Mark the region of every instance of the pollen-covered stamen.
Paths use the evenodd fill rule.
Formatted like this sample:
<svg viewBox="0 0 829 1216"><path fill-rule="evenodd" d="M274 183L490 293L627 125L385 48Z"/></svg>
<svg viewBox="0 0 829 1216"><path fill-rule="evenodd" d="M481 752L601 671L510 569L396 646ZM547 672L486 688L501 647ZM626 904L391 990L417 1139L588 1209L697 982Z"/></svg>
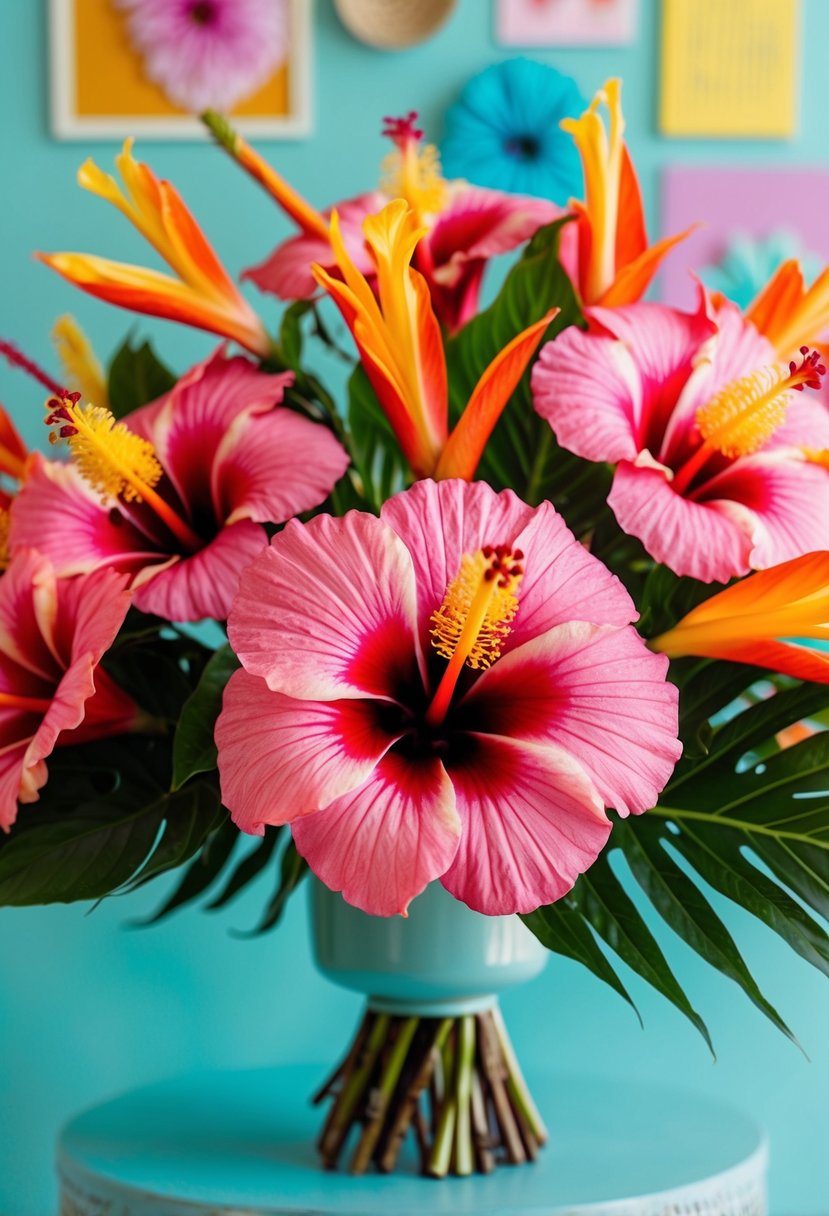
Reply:
<svg viewBox="0 0 829 1216"><path fill-rule="evenodd" d="M144 503L158 515L187 550L196 551L202 547L203 541L154 489L164 472L151 443L131 430L123 422L118 422L109 410L94 405L80 406L80 393L72 392L48 400L46 423L58 429L50 433L50 442L55 443L59 438L66 441L78 472L106 503L110 498L119 498L126 503Z"/></svg>
<svg viewBox="0 0 829 1216"><path fill-rule="evenodd" d="M731 459L747 456L761 449L784 423L791 403L791 392L819 388L826 371L818 353L804 346L801 350L802 361L765 367L728 384L696 412L695 422L703 443L675 476L673 486L681 494L713 455L717 453Z"/></svg>
<svg viewBox="0 0 829 1216"><path fill-rule="evenodd" d="M406 199L420 223L422 216L442 211L446 200L446 183L442 175L438 150L434 145L422 143L424 131L415 125L418 115L416 110L401 118L384 117L383 135L391 139L396 149L383 161L381 187L390 197Z"/></svg>
<svg viewBox="0 0 829 1216"><path fill-rule="evenodd" d="M500 657L502 647L518 609L517 589L523 575L523 553L506 545L487 546L473 554L463 555L459 573L448 586L441 605L432 615L432 644L440 655L449 661L426 716L430 724L437 725L445 719L459 675L465 665L477 670L487 668Z"/></svg>

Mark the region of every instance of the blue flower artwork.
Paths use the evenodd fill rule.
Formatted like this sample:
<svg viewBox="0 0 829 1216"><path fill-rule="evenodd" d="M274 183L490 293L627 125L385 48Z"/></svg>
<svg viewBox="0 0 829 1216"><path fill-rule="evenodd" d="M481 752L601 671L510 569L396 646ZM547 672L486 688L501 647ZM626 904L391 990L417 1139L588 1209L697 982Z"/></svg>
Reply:
<svg viewBox="0 0 829 1216"><path fill-rule="evenodd" d="M494 64L469 80L446 115L446 134L440 151L447 176L464 178L473 184L545 198L561 205L580 193L582 180L580 161L572 138L560 129L561 118L578 116L586 108L575 81L550 66L521 57Z"/></svg>

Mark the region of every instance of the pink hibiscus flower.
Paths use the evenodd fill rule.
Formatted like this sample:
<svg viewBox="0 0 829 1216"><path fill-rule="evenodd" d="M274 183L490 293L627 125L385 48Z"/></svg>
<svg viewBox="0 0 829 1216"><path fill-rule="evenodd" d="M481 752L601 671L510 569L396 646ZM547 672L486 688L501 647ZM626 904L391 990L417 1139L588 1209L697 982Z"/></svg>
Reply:
<svg viewBox="0 0 829 1216"><path fill-rule="evenodd" d="M7 832L17 817L18 803L33 803L48 777L46 762L56 746L79 743L127 730L137 721L139 710L97 664L113 641L129 607L126 577L108 569L75 579L59 580L47 558L31 550L17 554L0 581L0 827Z"/></svg>
<svg viewBox="0 0 829 1216"><path fill-rule="evenodd" d="M327 237L331 212L336 211L345 248L361 274L374 275L374 266L364 247L363 221L397 197L405 199L415 215L417 224L428 230L417 246L414 264L427 280L435 313L452 333L476 314L483 273L490 257L511 251L529 239L539 228L564 213L547 200L524 197L470 185L460 180L446 181L441 177L436 148L421 144L424 132L416 127L417 114L413 112L402 119L386 119L384 132L396 147L387 162L383 190L369 192L326 209L312 227L305 214L290 204L286 186L272 173L259 172L260 179L298 223L306 223L302 234L281 244L262 264L244 272L260 289L287 300L311 297L317 288L310 266L315 263L334 274L338 268ZM234 153L243 165L253 170L241 147Z"/></svg>
<svg viewBox="0 0 829 1216"><path fill-rule="evenodd" d="M694 316L653 304L636 304L618 309L592 308L589 333L572 328L544 347L531 376L535 407L550 423L561 446L589 460L615 463L616 471L608 501L622 530L640 539L650 555L679 574L719 583L829 545L829 471L811 454L829 447L829 417L818 399L794 390L817 387L824 368L805 348L797 360L782 364L770 343L727 301L714 311L705 298Z"/></svg>
<svg viewBox="0 0 829 1216"><path fill-rule="evenodd" d="M243 357L227 358L221 349L182 378L170 393L117 424L106 410L78 407L75 394L56 405L50 417L67 439L74 459L66 465L37 458L15 506L11 528L11 548L38 545L64 576L111 564L133 574L134 603L141 610L178 621L226 617L243 568L266 543L265 522L277 523L320 504L347 467L348 456L329 430L279 405L291 374L264 375Z"/></svg>
<svg viewBox="0 0 829 1216"><path fill-rule="evenodd" d="M117 5L127 13L129 34L144 57L147 75L163 89L172 102L197 113L207 108L229 109L262 86L285 58L288 45L288 14L285 0L116 0Z"/></svg>
<svg viewBox="0 0 829 1216"><path fill-rule="evenodd" d="M496 493L484 483L421 481L385 503L380 518L357 512L288 525L245 571L229 622L229 637L243 665L228 684L216 732L223 798L241 829L260 834L265 824L291 822L298 849L324 882L370 914L398 914L434 878L471 907L489 914L524 912L563 896L603 848L610 830L605 806L625 815L652 808L678 757L676 689L665 681L666 660L649 652L629 623L637 614L620 581L578 544L549 503L531 509L510 491Z"/></svg>

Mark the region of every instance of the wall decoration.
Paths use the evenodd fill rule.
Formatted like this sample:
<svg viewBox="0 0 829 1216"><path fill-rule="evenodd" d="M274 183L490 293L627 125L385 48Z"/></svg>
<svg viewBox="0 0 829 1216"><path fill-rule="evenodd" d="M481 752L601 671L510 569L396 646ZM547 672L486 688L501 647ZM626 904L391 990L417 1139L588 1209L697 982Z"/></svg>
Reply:
<svg viewBox="0 0 829 1216"><path fill-rule="evenodd" d="M551 67L522 57L492 65L469 80L445 117L446 134L440 150L447 175L466 179L474 184L542 197L563 205L580 191L582 178L578 153L573 139L558 126L563 117L576 117L585 107L575 81Z"/></svg>
<svg viewBox="0 0 829 1216"><path fill-rule="evenodd" d="M769 278L760 262L776 254L779 260L807 251L804 267L807 277L815 255L823 265L829 261L829 231L825 218L829 208L829 169L786 169L778 167L771 170L676 167L666 170L663 184L662 229L669 232L698 221L700 226L690 239L675 248L662 271L660 296L678 307L692 307L696 298L692 270L704 278L698 267L722 267L730 251L732 265L735 253L746 262L749 275L752 259L757 263L758 288ZM725 289L715 278L710 285ZM788 242L781 240L780 233L788 233ZM752 252L747 254L748 242L753 242ZM740 288L744 295L751 285Z"/></svg>
<svg viewBox="0 0 829 1216"><path fill-rule="evenodd" d="M495 40L504 46L533 47L630 44L635 38L638 0L496 0L495 19Z"/></svg>
<svg viewBox="0 0 829 1216"><path fill-rule="evenodd" d="M660 129L667 135L709 137L758 137L785 138L793 135L797 124L797 60L801 0L663 0Z"/></svg>
<svg viewBox="0 0 829 1216"><path fill-rule="evenodd" d="M741 309L746 310L784 262L794 259L800 261L806 281L811 282L821 270L822 260L806 248L797 234L789 229L781 228L754 239L741 230L730 239L717 261L710 265L703 265L698 272L698 277L709 290L720 293L737 304Z"/></svg>
<svg viewBox="0 0 829 1216"><path fill-rule="evenodd" d="M444 25L456 7L456 0L334 0L334 7L341 22L354 39L378 50L403 50L428 40Z"/></svg>
<svg viewBox="0 0 829 1216"><path fill-rule="evenodd" d="M161 139L197 138L203 130L193 114L208 106L228 110L243 130L261 137L298 137L308 133L310 122L310 44L311 0L50 0L51 80L51 123L54 136L64 139L115 138L128 134Z"/></svg>

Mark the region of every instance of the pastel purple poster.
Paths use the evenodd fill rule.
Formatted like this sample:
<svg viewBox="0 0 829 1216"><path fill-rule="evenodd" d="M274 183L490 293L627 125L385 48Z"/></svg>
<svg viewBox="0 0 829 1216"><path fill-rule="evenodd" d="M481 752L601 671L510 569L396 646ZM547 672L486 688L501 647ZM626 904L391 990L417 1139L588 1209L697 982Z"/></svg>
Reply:
<svg viewBox="0 0 829 1216"><path fill-rule="evenodd" d="M669 254L661 273L659 295L662 300L678 307L691 308L696 300L691 271L698 271L707 285L723 290L743 306L783 258L795 256L802 259L807 278L829 260L829 169L705 169L687 166L668 169L664 173L661 232L667 234L680 231L697 222L702 226Z"/></svg>

